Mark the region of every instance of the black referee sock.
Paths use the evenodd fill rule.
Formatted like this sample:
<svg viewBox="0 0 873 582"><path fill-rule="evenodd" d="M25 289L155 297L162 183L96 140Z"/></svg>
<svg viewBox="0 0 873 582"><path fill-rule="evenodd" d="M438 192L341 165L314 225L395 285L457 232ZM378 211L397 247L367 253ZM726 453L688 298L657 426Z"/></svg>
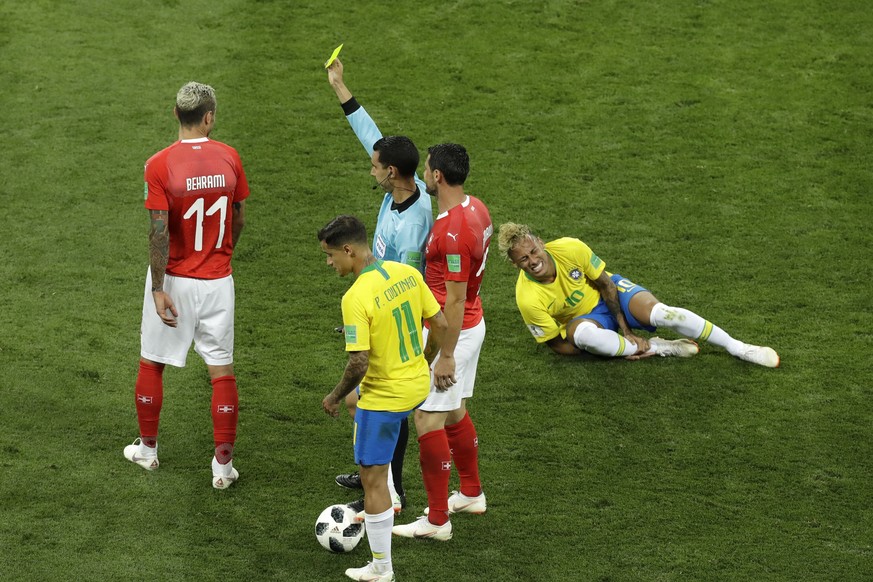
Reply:
<svg viewBox="0 0 873 582"><path fill-rule="evenodd" d="M409 424L408 417L403 419L401 425L397 443L391 463L392 477L395 489L398 495L405 495L402 478L404 459L409 436Z"/></svg>

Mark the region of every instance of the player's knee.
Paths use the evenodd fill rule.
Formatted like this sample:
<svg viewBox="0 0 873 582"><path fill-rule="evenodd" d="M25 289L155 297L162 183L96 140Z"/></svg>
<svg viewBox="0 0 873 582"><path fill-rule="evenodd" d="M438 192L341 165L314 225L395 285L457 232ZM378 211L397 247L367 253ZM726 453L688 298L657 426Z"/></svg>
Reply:
<svg viewBox="0 0 873 582"><path fill-rule="evenodd" d="M572 331L572 341L579 349L586 350L596 344L596 333L598 329L596 325L592 322L583 320L578 323Z"/></svg>

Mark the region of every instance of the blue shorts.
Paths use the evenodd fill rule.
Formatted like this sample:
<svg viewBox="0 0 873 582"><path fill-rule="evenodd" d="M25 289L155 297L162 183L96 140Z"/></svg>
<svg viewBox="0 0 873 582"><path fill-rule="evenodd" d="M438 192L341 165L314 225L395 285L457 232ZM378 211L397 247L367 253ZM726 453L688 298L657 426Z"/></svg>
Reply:
<svg viewBox="0 0 873 582"><path fill-rule="evenodd" d="M397 443L402 421L409 415L411 411L398 412L375 411L358 408L355 414L354 434L353 438L355 463L366 466L389 464L392 460Z"/></svg>
<svg viewBox="0 0 873 582"><path fill-rule="evenodd" d="M618 274L612 274L611 279L617 287L620 306L622 312L630 327L634 329L642 329L653 333L657 329L652 326L644 326L631 314L628 306L631 298L639 292L648 291L647 289L634 283ZM619 331L618 323L601 297L598 303L590 313L573 318L591 320L595 321L605 329Z"/></svg>

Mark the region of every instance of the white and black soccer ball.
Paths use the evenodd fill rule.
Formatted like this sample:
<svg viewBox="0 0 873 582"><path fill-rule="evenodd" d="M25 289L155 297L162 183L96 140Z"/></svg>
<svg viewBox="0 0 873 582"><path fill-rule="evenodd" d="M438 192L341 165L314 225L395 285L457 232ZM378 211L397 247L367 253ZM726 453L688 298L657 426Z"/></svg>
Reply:
<svg viewBox="0 0 873 582"><path fill-rule="evenodd" d="M326 549L332 552L339 553L349 552L355 548L363 537L365 529L364 523L356 521L357 512L346 505L337 504L328 507L322 511L315 524L315 531L318 542Z"/></svg>

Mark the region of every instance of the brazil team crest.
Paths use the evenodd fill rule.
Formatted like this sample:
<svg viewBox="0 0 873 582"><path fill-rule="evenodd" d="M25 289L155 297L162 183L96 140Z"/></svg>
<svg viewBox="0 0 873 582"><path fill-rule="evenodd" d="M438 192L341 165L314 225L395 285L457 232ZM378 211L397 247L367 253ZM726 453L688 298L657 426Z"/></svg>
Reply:
<svg viewBox="0 0 873 582"><path fill-rule="evenodd" d="M574 268L569 271L569 276L574 280L578 280L582 277L582 273L578 268Z"/></svg>

